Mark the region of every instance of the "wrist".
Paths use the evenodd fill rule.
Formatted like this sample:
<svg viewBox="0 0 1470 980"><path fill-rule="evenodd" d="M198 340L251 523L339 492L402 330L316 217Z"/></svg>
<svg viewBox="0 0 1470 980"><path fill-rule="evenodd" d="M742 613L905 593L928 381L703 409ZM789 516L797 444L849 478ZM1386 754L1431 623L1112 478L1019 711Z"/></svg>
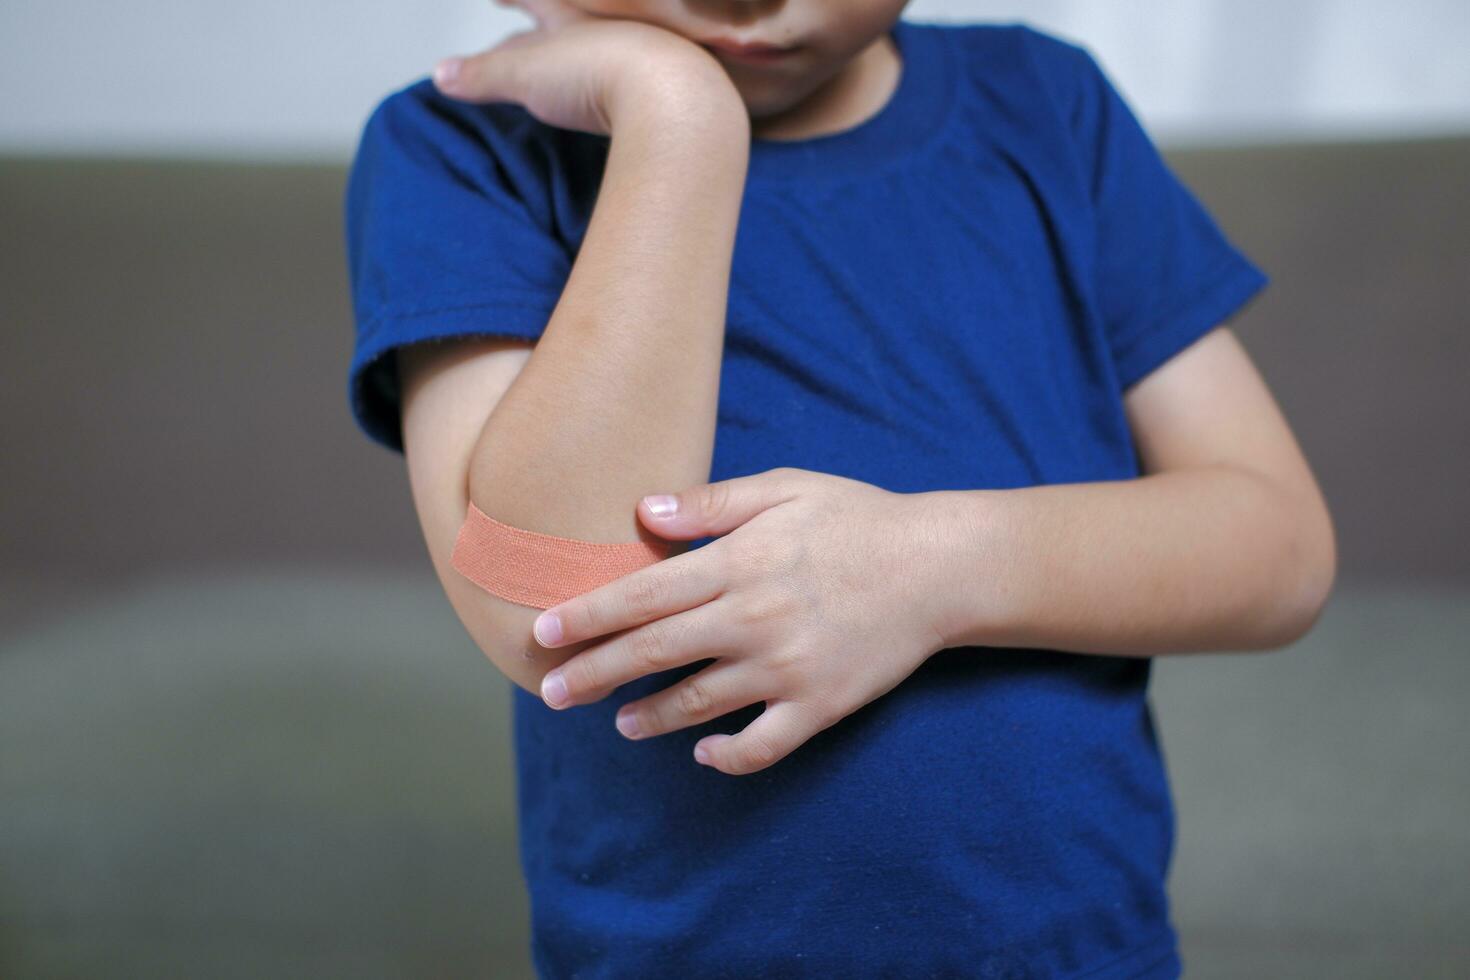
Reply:
<svg viewBox="0 0 1470 980"><path fill-rule="evenodd" d="M1010 572L1015 564L1015 553L1008 536L1007 490L932 491L916 495L928 514L928 540L932 542L929 583L934 628L946 647L1015 645L1015 625L1019 618L1021 577Z"/></svg>
<svg viewBox="0 0 1470 980"><path fill-rule="evenodd" d="M690 45L690 51L672 58L658 59L644 71L623 76L604 93L603 108L611 132L644 127L678 140L703 146L714 140L729 143L721 149L739 148L748 153L750 136L750 117L743 101L721 64L709 54Z"/></svg>

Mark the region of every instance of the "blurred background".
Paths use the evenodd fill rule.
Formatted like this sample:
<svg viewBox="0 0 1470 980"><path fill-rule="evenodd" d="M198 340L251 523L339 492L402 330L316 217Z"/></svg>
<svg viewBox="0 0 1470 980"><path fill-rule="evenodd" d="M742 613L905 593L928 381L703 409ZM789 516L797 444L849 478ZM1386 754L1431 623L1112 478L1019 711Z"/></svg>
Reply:
<svg viewBox="0 0 1470 980"><path fill-rule="evenodd" d="M0 848L0 976L531 976L516 834L509 686L471 642L436 583L419 534L401 458L367 441L348 416L345 377L353 338L340 219L346 166L371 107L447 54L478 50L530 20L480 0L414 4L369 0L101 3L96 0L8 0L0 6ZM1461 977L1470 975L1470 722L1470 308L1470 7L1461 0L1160 0L915 1L908 20L1022 20L1090 46L1227 233L1273 276L1274 286L1235 326L1286 410L1328 497L1340 538L1339 584L1315 631L1287 651L1158 659L1153 696L1180 814L1171 891L1189 977Z"/></svg>

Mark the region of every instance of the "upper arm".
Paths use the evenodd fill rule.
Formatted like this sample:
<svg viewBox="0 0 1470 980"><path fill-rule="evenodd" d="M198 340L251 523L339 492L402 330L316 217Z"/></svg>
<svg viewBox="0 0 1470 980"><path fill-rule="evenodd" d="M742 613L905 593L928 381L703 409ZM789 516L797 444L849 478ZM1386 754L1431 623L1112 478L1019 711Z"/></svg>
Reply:
<svg viewBox="0 0 1470 980"><path fill-rule="evenodd" d="M506 337L477 337L408 345L397 350L397 371L402 394L402 435L413 501L435 571L453 608L483 652L513 681L534 692L543 671L522 654L535 646L529 626L541 610L512 603L485 592L450 566L450 556L468 507L468 474L471 457L487 420L529 359L534 345L531 341Z"/></svg>
<svg viewBox="0 0 1470 980"><path fill-rule="evenodd" d="M572 266L571 250L555 231L553 179L523 108L509 103L470 107L440 95L427 78L382 100L366 123L350 169L343 203L347 265L356 331L349 372L350 407L363 432L387 448L402 452L401 387L394 365L399 352L409 351L416 366L429 356L442 365L462 358L439 348L419 348L452 338L477 341L471 361L486 351L483 337L517 338L525 348L540 337L558 303ZM470 373L488 372L508 385L506 363L525 353L494 355L500 367L464 366Z"/></svg>
<svg viewBox="0 0 1470 980"><path fill-rule="evenodd" d="M505 337L475 337L407 345L396 351L398 377L402 400L401 420L405 455L414 502L430 545L447 540L451 546L468 506L468 473L472 453L488 418L529 359L534 343L522 339ZM448 559L434 547L435 559Z"/></svg>
<svg viewBox="0 0 1470 980"><path fill-rule="evenodd" d="M382 446L404 454L415 508L433 566L456 613L481 649L513 681L534 690L543 666L522 653L538 651L529 627L540 610L510 603L475 586L450 565L450 557L468 508L471 462L487 421L529 361L558 304L573 263L573 250L558 232L556 176L541 138L548 131L512 102L472 106L442 95L426 77L386 97L368 118L352 163L343 202L348 272L356 330L348 384L349 406L362 431Z"/></svg>
<svg viewBox="0 0 1470 980"><path fill-rule="evenodd" d="M1249 471L1285 492L1294 500L1300 524L1312 543L1314 567L1330 587L1336 564L1334 533L1325 500L1297 441L1271 391L1233 330L1221 324L1177 353L1124 392L1124 405L1144 473L1213 465L1228 465Z"/></svg>
<svg viewBox="0 0 1470 980"><path fill-rule="evenodd" d="M1124 392L1124 405L1143 469L1147 473L1212 464L1231 464L1250 469L1304 496L1317 488L1303 456L1271 392L1231 327L1222 325L1207 332Z"/></svg>

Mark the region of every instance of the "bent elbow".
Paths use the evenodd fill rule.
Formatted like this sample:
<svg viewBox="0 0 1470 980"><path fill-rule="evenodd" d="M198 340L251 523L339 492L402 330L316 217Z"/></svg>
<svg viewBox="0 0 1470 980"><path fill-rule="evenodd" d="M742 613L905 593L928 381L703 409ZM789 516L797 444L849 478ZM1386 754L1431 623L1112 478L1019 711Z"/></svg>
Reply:
<svg viewBox="0 0 1470 980"><path fill-rule="evenodd" d="M606 639L598 637L552 648L542 646L534 637L532 626L543 609L510 603L482 592L476 608L491 608L480 628L472 631L473 638L485 656L511 682L539 699L544 676L583 650Z"/></svg>
<svg viewBox="0 0 1470 980"><path fill-rule="evenodd" d="M1280 646L1291 646L1306 636L1320 620L1328 604L1336 581L1338 560L1335 529L1329 511L1319 497L1319 503L1295 523L1298 535L1294 553L1293 587L1289 590L1292 597L1285 618L1287 623L1286 634Z"/></svg>

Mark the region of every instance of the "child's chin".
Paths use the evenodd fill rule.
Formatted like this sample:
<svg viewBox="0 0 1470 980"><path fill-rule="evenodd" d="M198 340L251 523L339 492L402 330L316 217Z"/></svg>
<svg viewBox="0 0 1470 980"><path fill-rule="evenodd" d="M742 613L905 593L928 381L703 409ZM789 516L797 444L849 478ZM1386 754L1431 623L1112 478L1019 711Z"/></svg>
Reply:
<svg viewBox="0 0 1470 980"><path fill-rule="evenodd" d="M771 120L792 109L802 101L802 94L792 92L789 86L784 87L769 83L759 84L736 78L736 86L756 127L764 120Z"/></svg>

